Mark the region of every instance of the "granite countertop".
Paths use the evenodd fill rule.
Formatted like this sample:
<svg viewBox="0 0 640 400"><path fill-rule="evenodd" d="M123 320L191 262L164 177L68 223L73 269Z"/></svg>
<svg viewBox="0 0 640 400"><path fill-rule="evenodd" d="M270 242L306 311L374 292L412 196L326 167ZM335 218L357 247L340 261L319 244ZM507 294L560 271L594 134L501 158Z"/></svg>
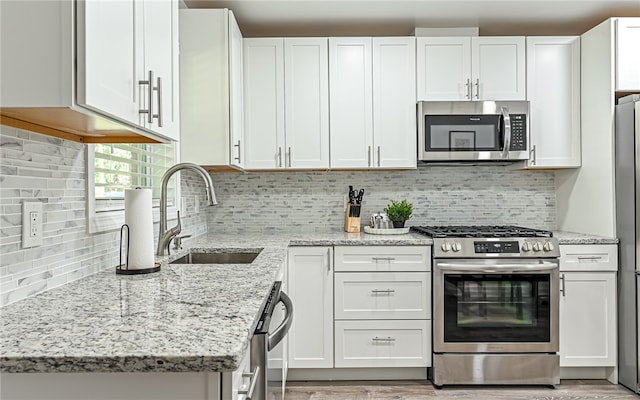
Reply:
<svg viewBox="0 0 640 400"><path fill-rule="evenodd" d="M263 249L259 256L250 264L198 265L172 265L167 263L187 253L188 248L171 256L158 258L162 268L159 273L133 276L117 275L110 269L6 306L1 309L0 334L0 372L132 372L231 371L237 369L257 323L257 316L278 273L284 266L288 246L361 245L430 245L432 240L416 234L388 235L349 234L342 232L323 234L274 233L270 234L246 235L208 234L183 243L193 251L217 252Z"/></svg>
<svg viewBox="0 0 640 400"><path fill-rule="evenodd" d="M616 244L620 241L617 238L609 237L578 233L561 231L554 231L553 233L554 237L558 238L559 244L580 244L584 245L595 244L593 245L602 244Z"/></svg>
<svg viewBox="0 0 640 400"><path fill-rule="evenodd" d="M160 273L135 276L117 275L110 269L1 308L0 337L0 372L130 372L231 371L237 369L257 323L257 316L273 283L285 265L287 246L378 245L432 245L432 239L417 234L389 235L352 234L343 232L309 234L286 232L274 232L248 235L208 234L185 242L185 249L171 256L156 258L162 264ZM173 265L169 262L187 253L190 249L197 252L219 252L264 249L251 264L192 265ZM616 244L618 239L564 232L553 232L561 244Z"/></svg>

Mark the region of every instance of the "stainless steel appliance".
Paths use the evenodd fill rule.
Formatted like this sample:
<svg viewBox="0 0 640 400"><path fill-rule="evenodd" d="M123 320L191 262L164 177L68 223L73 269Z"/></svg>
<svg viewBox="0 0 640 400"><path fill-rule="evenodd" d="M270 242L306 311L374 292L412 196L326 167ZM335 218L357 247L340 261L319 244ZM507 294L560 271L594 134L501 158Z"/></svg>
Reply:
<svg viewBox="0 0 640 400"><path fill-rule="evenodd" d="M284 398L284 379L282 371L269 370L274 365L268 366L268 352L272 350L283 340L290 328L293 318L293 304L285 292L281 290L282 282L277 280L273 286L265 304L252 338L250 353L251 382L243 390L239 390L238 394L252 400L260 400ZM286 313L284 319L275 329L270 325L276 305L281 302L285 305Z"/></svg>
<svg viewBox="0 0 640 400"><path fill-rule="evenodd" d="M640 316L639 292L640 284L640 95L636 94L619 99L616 107L615 146L615 188L616 210L616 235L619 239L618 324L619 345L618 356L618 377L619 383L640 394L640 345L638 339Z"/></svg>
<svg viewBox="0 0 640 400"><path fill-rule="evenodd" d="M510 162L529 159L529 131L528 127L529 101L424 101L417 104L417 118L419 151L418 160L426 162L453 162L488 161Z"/></svg>
<svg viewBox="0 0 640 400"><path fill-rule="evenodd" d="M436 387L452 384L524 384L559 385L559 321L559 253L557 240L551 232L512 226L451 226L447 227L414 227L412 230L433 237L433 355L432 382Z"/></svg>

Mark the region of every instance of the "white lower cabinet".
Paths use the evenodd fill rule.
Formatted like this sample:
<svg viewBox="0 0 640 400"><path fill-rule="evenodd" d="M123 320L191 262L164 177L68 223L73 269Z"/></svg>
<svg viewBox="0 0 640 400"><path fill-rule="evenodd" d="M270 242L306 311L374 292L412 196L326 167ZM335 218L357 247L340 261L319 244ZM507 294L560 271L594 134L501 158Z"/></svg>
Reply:
<svg viewBox="0 0 640 400"><path fill-rule="evenodd" d="M426 246L335 246L335 289L334 304L335 326L335 368L390 367L427 367L431 365L431 299L430 248Z"/></svg>
<svg viewBox="0 0 640 400"><path fill-rule="evenodd" d="M294 305L293 321L289 334L289 368L333 368L333 247L290 247L289 251L288 276L288 293Z"/></svg>
<svg viewBox="0 0 640 400"><path fill-rule="evenodd" d="M335 325L335 367L425 367L430 365L431 353L430 320L354 320L340 321L336 320Z"/></svg>
<svg viewBox="0 0 640 400"><path fill-rule="evenodd" d="M431 281L429 273L417 273L413 272L405 273L335 273L335 319L430 319L431 309L430 295Z"/></svg>
<svg viewBox="0 0 640 400"><path fill-rule="evenodd" d="M617 245L562 245L560 263L560 367L617 367L617 312L616 308L617 294L616 288L617 262Z"/></svg>

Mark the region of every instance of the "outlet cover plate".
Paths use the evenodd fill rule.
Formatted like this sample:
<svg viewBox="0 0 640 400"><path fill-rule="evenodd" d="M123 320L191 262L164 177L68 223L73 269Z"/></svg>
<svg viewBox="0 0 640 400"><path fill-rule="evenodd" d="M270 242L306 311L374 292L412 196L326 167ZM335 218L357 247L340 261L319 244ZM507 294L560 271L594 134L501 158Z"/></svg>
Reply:
<svg viewBox="0 0 640 400"><path fill-rule="evenodd" d="M22 248L26 248L40 246L43 244L43 204L40 202L23 202L22 225Z"/></svg>

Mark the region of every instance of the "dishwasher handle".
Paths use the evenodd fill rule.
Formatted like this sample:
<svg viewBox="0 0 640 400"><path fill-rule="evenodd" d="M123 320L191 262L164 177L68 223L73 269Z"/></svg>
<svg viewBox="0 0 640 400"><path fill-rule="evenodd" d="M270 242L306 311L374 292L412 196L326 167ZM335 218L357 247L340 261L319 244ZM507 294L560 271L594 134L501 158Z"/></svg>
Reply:
<svg viewBox="0 0 640 400"><path fill-rule="evenodd" d="M280 325L275 329L273 333L268 336L267 345L268 352L270 351L278 345L284 338L288 332L290 328L293 321L293 304L291 300L284 291L280 292L279 302L282 302L284 305L286 310L286 314L284 319Z"/></svg>

